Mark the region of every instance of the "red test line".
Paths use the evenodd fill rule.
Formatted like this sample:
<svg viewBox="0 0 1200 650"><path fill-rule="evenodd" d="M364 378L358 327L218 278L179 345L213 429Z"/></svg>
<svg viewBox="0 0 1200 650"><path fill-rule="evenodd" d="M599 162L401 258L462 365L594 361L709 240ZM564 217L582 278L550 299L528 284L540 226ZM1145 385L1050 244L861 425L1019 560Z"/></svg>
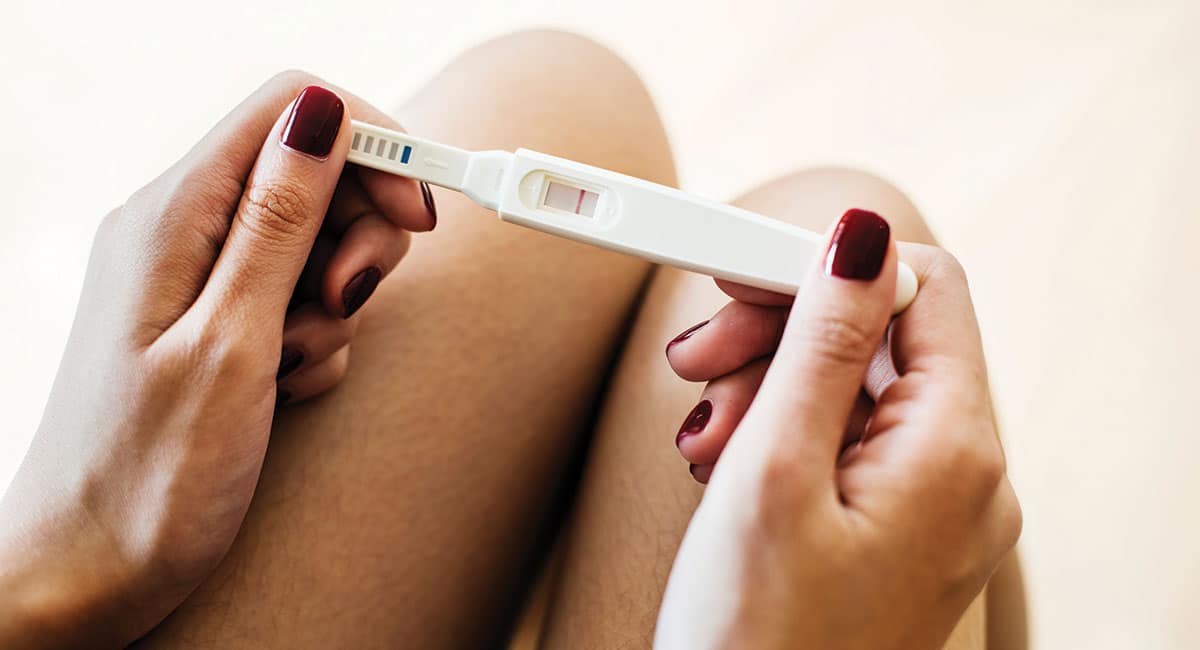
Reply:
<svg viewBox="0 0 1200 650"><path fill-rule="evenodd" d="M576 214L580 214L582 205L585 195L586 191L582 189L579 191L579 195L576 206L575 211Z"/></svg>

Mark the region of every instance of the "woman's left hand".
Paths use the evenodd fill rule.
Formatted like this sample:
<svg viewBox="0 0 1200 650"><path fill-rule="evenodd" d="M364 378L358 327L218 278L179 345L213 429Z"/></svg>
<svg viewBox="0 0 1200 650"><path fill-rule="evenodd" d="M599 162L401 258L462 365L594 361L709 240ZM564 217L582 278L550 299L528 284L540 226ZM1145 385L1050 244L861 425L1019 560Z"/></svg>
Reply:
<svg viewBox="0 0 1200 650"><path fill-rule="evenodd" d="M433 229L435 214L428 188L406 179L345 165L350 143L349 115L398 129L386 115L347 95L340 96L303 73L284 73L242 103L180 161L104 219L97 235L73 330L34 444L0 506L0 647L120 646L135 640L174 609L222 559L240 527L258 478L277 404L309 398L337 384L346 370L357 311L408 248L409 232Z"/></svg>
<svg viewBox="0 0 1200 650"><path fill-rule="evenodd" d="M872 213L852 209L833 230L822 265L814 266L796 300L744 286L719 283L736 301L668 348L669 363L683 378L709 381L702 398L675 439L695 478L709 484L676 557L655 632L663 647L843 648L902 649L939 648L1020 534L1021 514L996 431L979 333L964 271L948 253L930 246L904 245L905 258L919 278L921 288L910 307L892 322L898 255L885 220Z"/></svg>

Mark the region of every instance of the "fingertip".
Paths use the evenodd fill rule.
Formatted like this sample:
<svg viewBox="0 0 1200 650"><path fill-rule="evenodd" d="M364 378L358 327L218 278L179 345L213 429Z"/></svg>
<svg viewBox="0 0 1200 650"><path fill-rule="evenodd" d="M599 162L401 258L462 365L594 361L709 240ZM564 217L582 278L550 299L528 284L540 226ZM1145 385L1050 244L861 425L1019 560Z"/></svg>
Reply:
<svg viewBox="0 0 1200 650"><path fill-rule="evenodd" d="M320 161L328 159L340 134L344 140L347 136L348 117L346 113L344 100L334 91L319 85L308 85L300 91L290 107L287 119L280 134L279 142L286 149L300 153Z"/></svg>
<svg viewBox="0 0 1200 650"><path fill-rule="evenodd" d="M413 232L427 232L435 228L437 219L436 205L431 191L427 184L411 179L364 167L359 167L358 172L360 182L371 200L388 219L400 227Z"/></svg>
<svg viewBox="0 0 1200 650"><path fill-rule="evenodd" d="M695 463L689 465L689 472L695 481L703 485L708 483L711 477L711 474L715 466L714 464L693 464Z"/></svg>
<svg viewBox="0 0 1200 650"><path fill-rule="evenodd" d="M784 306L791 305L794 301L794 296L749 286L725 280L713 278L719 289L735 300L752 304L766 306Z"/></svg>

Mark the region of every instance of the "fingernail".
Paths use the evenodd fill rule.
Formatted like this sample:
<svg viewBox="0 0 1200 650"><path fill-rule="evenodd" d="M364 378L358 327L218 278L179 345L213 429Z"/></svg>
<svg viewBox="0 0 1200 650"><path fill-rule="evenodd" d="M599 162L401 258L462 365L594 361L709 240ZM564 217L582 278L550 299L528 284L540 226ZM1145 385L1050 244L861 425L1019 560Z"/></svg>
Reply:
<svg viewBox="0 0 1200 650"><path fill-rule="evenodd" d="M677 435L676 443L677 447L685 437L697 434L704 430L710 419L712 412L713 405L711 400L704 399L695 406L683 423Z"/></svg>
<svg viewBox="0 0 1200 650"><path fill-rule="evenodd" d="M344 105L341 99L333 92L318 86L308 86L298 95L281 136L282 143L287 147L317 158L324 158L329 155L341 125L344 111Z"/></svg>
<svg viewBox="0 0 1200 650"><path fill-rule="evenodd" d="M345 287L342 293L342 299L344 311L343 318L348 318L358 311L375 290L382 276L381 270L377 267L371 267L364 270L354 277Z"/></svg>
<svg viewBox="0 0 1200 650"><path fill-rule="evenodd" d="M708 319L689 328L678 335L667 344L667 350L669 351L671 347L687 339L700 329L709 323Z"/></svg>
<svg viewBox="0 0 1200 650"><path fill-rule="evenodd" d="M422 181L420 184L423 200L426 208L432 218L434 227L436 227L437 219L437 211L432 192L427 183Z"/></svg>
<svg viewBox="0 0 1200 650"><path fill-rule="evenodd" d="M888 248L890 228L886 220L873 212L857 209L850 209L842 216L834 231L826 258L826 274L843 278L859 280L874 280L881 270Z"/></svg>
<svg viewBox="0 0 1200 650"><path fill-rule="evenodd" d="M285 390L277 390L276 407L282 406L288 402L291 398L291 393Z"/></svg>
<svg viewBox="0 0 1200 650"><path fill-rule="evenodd" d="M304 359L303 353L299 349L287 347L284 347L281 354L281 358L277 374L277 380L289 375L299 368Z"/></svg>

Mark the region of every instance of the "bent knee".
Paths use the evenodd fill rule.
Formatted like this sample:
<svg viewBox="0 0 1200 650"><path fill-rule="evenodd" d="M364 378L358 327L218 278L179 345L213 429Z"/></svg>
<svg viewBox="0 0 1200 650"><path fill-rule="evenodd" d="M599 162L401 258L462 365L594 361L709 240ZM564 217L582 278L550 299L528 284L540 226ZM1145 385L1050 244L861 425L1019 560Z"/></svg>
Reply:
<svg viewBox="0 0 1200 650"><path fill-rule="evenodd" d="M883 178L865 171L842 167L819 167L789 173L772 180L750 191L737 200L740 205L818 231L823 230L850 208L866 209L880 214L888 220L896 239L935 245L935 237L916 207L904 192Z"/></svg>
<svg viewBox="0 0 1200 650"><path fill-rule="evenodd" d="M651 95L635 70L612 50L584 36L555 30L526 30L494 38L468 50L449 65L439 78L458 88L463 100L471 103L458 108L471 111L490 125L485 130L490 133L508 133L509 142L497 143L510 147L525 147L575 159L666 184L675 183L674 166L666 134Z"/></svg>

